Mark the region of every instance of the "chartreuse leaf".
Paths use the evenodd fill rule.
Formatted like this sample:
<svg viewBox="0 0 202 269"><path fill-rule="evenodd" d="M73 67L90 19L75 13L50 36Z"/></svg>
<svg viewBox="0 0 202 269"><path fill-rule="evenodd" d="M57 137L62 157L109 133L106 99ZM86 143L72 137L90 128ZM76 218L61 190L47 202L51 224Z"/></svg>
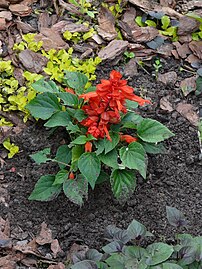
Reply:
<svg viewBox="0 0 202 269"><path fill-rule="evenodd" d="M120 154L120 158L124 166L125 166L131 169L135 169L139 171L143 178L146 178L146 169L147 165L146 164L145 151L143 147L140 143L136 142L134 142L130 144L129 143L128 147L122 147L119 152Z"/></svg>
<svg viewBox="0 0 202 269"><path fill-rule="evenodd" d="M10 138L6 138L8 139L4 140L3 144L4 148L5 148L9 151L8 156L8 158L12 158L13 156L19 152L19 147L15 145L16 144L10 142Z"/></svg>
<svg viewBox="0 0 202 269"><path fill-rule="evenodd" d="M64 126L68 126L71 120L70 116L69 116L68 112L64 111L59 111L52 115L50 119L44 124L45 127L49 127L49 128L53 127Z"/></svg>
<svg viewBox="0 0 202 269"><path fill-rule="evenodd" d="M75 90L76 94L80 95L81 94L84 92L84 88L88 80L87 76L79 72L70 72L66 71L65 74L64 78L63 80L66 85Z"/></svg>
<svg viewBox="0 0 202 269"><path fill-rule="evenodd" d="M105 138L104 140L105 154L106 154L115 148L116 146L119 142L120 138L118 133L114 132L112 132L110 131L109 133L112 140L113 141L110 141Z"/></svg>
<svg viewBox="0 0 202 269"><path fill-rule="evenodd" d="M65 168L66 164L67 166L71 160L72 156L72 154L71 149L67 146L69 145L61 145L57 150L56 156L54 160L56 162L58 162L58 164L61 169Z"/></svg>
<svg viewBox="0 0 202 269"><path fill-rule="evenodd" d="M112 172L110 179L111 184L113 193L116 198L123 198L127 197L130 193L134 191L136 186L136 178L133 171L129 171L120 169L117 169Z"/></svg>
<svg viewBox="0 0 202 269"><path fill-rule="evenodd" d="M55 185L62 184L66 179L67 181L68 177L69 171L68 171L64 169L60 170L55 176L55 179L53 183L53 185Z"/></svg>
<svg viewBox="0 0 202 269"><path fill-rule="evenodd" d="M95 153L87 152L81 155L78 161L78 167L82 175L86 178L88 182L91 186L94 189L96 182L96 181L99 176L101 168L100 160L99 159L96 155Z"/></svg>
<svg viewBox="0 0 202 269"><path fill-rule="evenodd" d="M113 150L106 154L105 153L101 153L99 156L100 161L104 163L106 165L113 168L117 169L118 167L118 160L117 162L118 156L117 152L114 148Z"/></svg>
<svg viewBox="0 0 202 269"><path fill-rule="evenodd" d="M149 245L146 249L148 253L149 254L147 259L146 260L146 264L151 266L159 264L165 261L171 256L174 251L173 247L167 244L163 243L154 243L150 245Z"/></svg>
<svg viewBox="0 0 202 269"><path fill-rule="evenodd" d="M46 92L36 96L33 100L30 101L28 105L26 105L26 108L29 110L33 117L38 118L40 118L44 120L48 119L55 113L62 110L62 108L59 102L57 97L52 93L48 92Z"/></svg>
<svg viewBox="0 0 202 269"><path fill-rule="evenodd" d="M54 81L48 81L48 82L44 80L44 78L41 79L35 82L31 85L37 92L46 92L57 93L59 92L59 88L58 87L55 83Z"/></svg>
<svg viewBox="0 0 202 269"><path fill-rule="evenodd" d="M49 155L50 155L50 148L46 148L34 154L31 154L30 157L38 164L45 163L50 160L52 159L46 156Z"/></svg>
<svg viewBox="0 0 202 269"><path fill-rule="evenodd" d="M29 197L28 199L31 200L43 201L47 201L51 200L57 196L61 191L62 188L61 185L53 185L54 179L55 181L55 176L51 175L45 175L40 178L36 184L33 191Z"/></svg>
<svg viewBox="0 0 202 269"><path fill-rule="evenodd" d="M168 16L164 15L164 17L163 15L161 19L162 27L161 25L162 29L166 30L170 24L170 18Z"/></svg>
<svg viewBox="0 0 202 269"><path fill-rule="evenodd" d="M63 190L67 198L72 202L79 205L80 207L83 203L83 198L87 198L88 192L88 183L86 179L83 176L79 175L78 175L76 179L73 180L69 179L63 182Z"/></svg>
<svg viewBox="0 0 202 269"><path fill-rule="evenodd" d="M165 140L166 139L171 137L175 135L165 126L159 122L155 120L151 119L144 119L144 120L140 122L137 126L137 134L143 141L151 143L157 143Z"/></svg>

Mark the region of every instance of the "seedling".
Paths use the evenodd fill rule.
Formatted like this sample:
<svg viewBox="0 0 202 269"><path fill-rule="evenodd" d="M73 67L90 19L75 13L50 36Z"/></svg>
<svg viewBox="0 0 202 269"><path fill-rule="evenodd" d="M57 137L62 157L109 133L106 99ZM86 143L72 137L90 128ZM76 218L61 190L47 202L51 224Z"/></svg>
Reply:
<svg viewBox="0 0 202 269"><path fill-rule="evenodd" d="M155 67L155 78L158 79L159 70L163 67L162 66L161 62L159 58L155 59L155 62L153 64L154 69Z"/></svg>

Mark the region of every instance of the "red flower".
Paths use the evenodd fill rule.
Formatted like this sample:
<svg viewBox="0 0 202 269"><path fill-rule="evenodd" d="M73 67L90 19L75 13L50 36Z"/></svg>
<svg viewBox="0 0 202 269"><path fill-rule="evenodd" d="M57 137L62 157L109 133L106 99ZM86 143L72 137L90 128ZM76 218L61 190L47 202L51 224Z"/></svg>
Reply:
<svg viewBox="0 0 202 269"><path fill-rule="evenodd" d="M87 143L86 141L85 148L85 152L92 152L92 144L89 140Z"/></svg>
<svg viewBox="0 0 202 269"><path fill-rule="evenodd" d="M127 85L127 80L121 80L122 76L118 71L113 70L110 74L110 80L101 80L101 84L98 84L95 92L91 92L78 96L89 102L82 107L82 108L88 116L88 118L81 121L81 124L88 127L87 134L92 134L96 138L103 138L106 136L108 140L112 141L109 134L109 129L111 124L117 124L121 121L120 112L126 113L127 111L125 104L126 99L135 101L139 103L139 105L143 105L146 103L150 103L150 101L137 96L133 92L133 88Z"/></svg>
<svg viewBox="0 0 202 269"><path fill-rule="evenodd" d="M74 173L72 172L70 172L69 175L69 179L74 179L75 177Z"/></svg>
<svg viewBox="0 0 202 269"><path fill-rule="evenodd" d="M127 142L129 144L133 142L136 142L138 139L137 138L130 135L124 135L120 134L120 140L123 141Z"/></svg>

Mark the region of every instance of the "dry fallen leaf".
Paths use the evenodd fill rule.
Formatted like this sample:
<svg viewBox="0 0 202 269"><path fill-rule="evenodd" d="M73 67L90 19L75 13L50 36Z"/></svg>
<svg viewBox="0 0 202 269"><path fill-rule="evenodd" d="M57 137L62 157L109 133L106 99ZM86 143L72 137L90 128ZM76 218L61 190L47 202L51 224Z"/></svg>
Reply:
<svg viewBox="0 0 202 269"><path fill-rule="evenodd" d="M157 82L158 81L164 83L165 85L172 84L174 85L176 83L177 77L177 73L173 71L170 72L169 72L162 74L158 74Z"/></svg>
<svg viewBox="0 0 202 269"><path fill-rule="evenodd" d="M202 41L193 41L189 43L189 47L195 56L196 55L201 61L202 59Z"/></svg>
<svg viewBox="0 0 202 269"><path fill-rule="evenodd" d="M116 38L118 34L115 28L115 19L111 12L106 8L105 7L101 7L98 18L98 21L99 25L97 30L99 35L105 40L110 41Z"/></svg>
<svg viewBox="0 0 202 269"><path fill-rule="evenodd" d="M186 96L191 92L195 91L196 89L196 76L192 76L194 77L185 78L182 82L181 80L180 87L184 95L185 96Z"/></svg>
<svg viewBox="0 0 202 269"><path fill-rule="evenodd" d="M181 114L182 117L186 118L189 122L195 126L197 126L199 121L199 117L196 112L194 107L193 106L193 105L185 103L179 103L176 107L176 111Z"/></svg>
<svg viewBox="0 0 202 269"><path fill-rule="evenodd" d="M174 0L160 0L160 5L166 7L175 8L176 4L176 1Z"/></svg>
<svg viewBox="0 0 202 269"><path fill-rule="evenodd" d="M43 71L43 69L46 65L48 61L48 59L40 54L32 51L28 49L25 50L20 52L19 55L19 59L22 64L25 68L27 70L33 73L39 73Z"/></svg>
<svg viewBox="0 0 202 269"><path fill-rule="evenodd" d="M23 17L28 16L31 14L32 10L29 6L22 4L13 4L9 6L9 9L14 15Z"/></svg>
<svg viewBox="0 0 202 269"><path fill-rule="evenodd" d="M99 57L103 60L112 60L126 51L128 46L128 41L116 40L114 40L110 42L105 48L101 49L99 53L98 52L98 57Z"/></svg>
<svg viewBox="0 0 202 269"><path fill-rule="evenodd" d="M8 21L11 21L12 19L12 13L9 11L1 11L0 14L0 18L5 18L7 22Z"/></svg>
<svg viewBox="0 0 202 269"><path fill-rule="evenodd" d="M16 263L14 257L11 255L6 255L8 256L0 257L0 269L16 269Z"/></svg>
<svg viewBox="0 0 202 269"><path fill-rule="evenodd" d="M0 18L0 31L6 30L7 28L6 22L5 18Z"/></svg>
<svg viewBox="0 0 202 269"><path fill-rule="evenodd" d="M51 244L53 240L52 235L52 231L48 228L46 223L44 221L41 225L41 229L40 233L36 238L36 240L37 244L42 245L51 243L49 244Z"/></svg>
<svg viewBox="0 0 202 269"><path fill-rule="evenodd" d="M53 239L55 240L52 240L51 245L51 250L53 253L53 257L56 258L58 253L62 252L62 248L61 250L59 243L57 239Z"/></svg>
<svg viewBox="0 0 202 269"><path fill-rule="evenodd" d="M178 28L177 33L179 36L184 35L186 35L194 32L199 28L200 22L199 22L196 20L192 18L186 17L188 16L184 16L179 19L179 24Z"/></svg>
<svg viewBox="0 0 202 269"><path fill-rule="evenodd" d="M174 110L172 105L169 100L169 97L162 97L160 100L160 107L163 111L164 110L171 112Z"/></svg>

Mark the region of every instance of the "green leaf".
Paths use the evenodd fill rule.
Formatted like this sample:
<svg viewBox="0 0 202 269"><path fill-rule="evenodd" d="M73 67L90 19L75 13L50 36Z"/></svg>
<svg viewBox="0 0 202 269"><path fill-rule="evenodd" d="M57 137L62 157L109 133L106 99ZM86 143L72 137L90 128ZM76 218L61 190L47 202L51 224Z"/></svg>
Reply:
<svg viewBox="0 0 202 269"><path fill-rule="evenodd" d="M118 155L116 150L115 149L106 154L105 153L101 153L99 156L100 161L104 163L106 165L113 168L117 169L118 167Z"/></svg>
<svg viewBox="0 0 202 269"><path fill-rule="evenodd" d="M78 145L74 145L76 146L72 147L72 163L76 161L78 161L78 160L83 153L84 151L84 146Z"/></svg>
<svg viewBox="0 0 202 269"><path fill-rule="evenodd" d="M64 169L60 170L55 176L55 179L53 183L53 185L61 184L59 185L61 185L64 181L68 179L68 177L69 171L68 171Z"/></svg>
<svg viewBox="0 0 202 269"><path fill-rule="evenodd" d="M106 258L106 262L110 267L112 269L123 269L127 268L125 266L125 260L124 256L120 253L116 253L112 254L107 260Z"/></svg>
<svg viewBox="0 0 202 269"><path fill-rule="evenodd" d="M87 198L88 192L88 184L87 180L80 175L78 175L76 179L72 180L70 179L66 180L63 184L63 190L67 198L69 198L70 201L80 206L83 204L83 198Z"/></svg>
<svg viewBox="0 0 202 269"><path fill-rule="evenodd" d="M124 166L125 166L131 169L135 169L139 171L143 178L146 178L146 169L147 165L146 164L145 151L143 147L140 143L136 142L134 142L130 144L129 143L128 147L122 147L119 152L120 154L120 158Z"/></svg>
<svg viewBox="0 0 202 269"><path fill-rule="evenodd" d="M170 18L168 16L164 15L164 17L163 15L161 19L162 27L161 25L162 29L166 30L170 24Z"/></svg>
<svg viewBox="0 0 202 269"><path fill-rule="evenodd" d="M199 76L196 80L196 92L195 93L197 96L201 94L202 92L202 77Z"/></svg>
<svg viewBox="0 0 202 269"><path fill-rule="evenodd" d="M145 237L147 230L145 226L139 222L135 220L133 220L130 224L127 229L129 238L132 239L136 239L140 237Z"/></svg>
<svg viewBox="0 0 202 269"><path fill-rule="evenodd" d="M105 137L104 141L105 153L106 154L115 148L119 142L120 138L118 133L114 132L112 132L110 131L109 133L112 140L112 142L108 140Z"/></svg>
<svg viewBox="0 0 202 269"><path fill-rule="evenodd" d="M71 149L67 146L69 145L61 145L58 149L56 155L55 159L54 160L59 163L58 164L60 168L60 169L64 169L66 165L68 165L71 160L72 156L72 154ZM60 163L61 161L62 163L62 164Z"/></svg>
<svg viewBox="0 0 202 269"><path fill-rule="evenodd" d="M84 92L84 88L88 80L87 76L79 72L71 72L65 71L64 81L69 87L74 89L76 93L77 94L79 95L83 93Z"/></svg>
<svg viewBox="0 0 202 269"><path fill-rule="evenodd" d="M127 112L129 113L125 114L121 121L121 124L131 123L135 124L139 124L142 120L143 121L144 118L141 116L133 112Z"/></svg>
<svg viewBox="0 0 202 269"><path fill-rule="evenodd" d="M87 117L84 111L80 109L77 109L74 114L74 118L78 120L79 122L86 118Z"/></svg>
<svg viewBox="0 0 202 269"><path fill-rule="evenodd" d="M89 183L91 185L92 189L94 189L96 182L96 181L99 176L101 168L100 160L99 159L96 155L95 153L87 152L81 155L78 161L78 167L81 173L82 173Z"/></svg>
<svg viewBox="0 0 202 269"><path fill-rule="evenodd" d="M187 222L187 221L184 215L181 211L174 207L166 206L167 219L170 224L175 227L177 227L186 226Z"/></svg>
<svg viewBox="0 0 202 269"><path fill-rule="evenodd" d="M33 117L38 118L42 118L40 119L46 120L48 119L55 113L62 110L62 108L59 102L57 97L52 93L47 92L38 95L33 99L32 99L26 107L29 110Z"/></svg>
<svg viewBox="0 0 202 269"><path fill-rule="evenodd" d="M75 124L75 125L71 122L69 122L66 128L66 129L70 134L80 132L80 130L78 126L78 125Z"/></svg>
<svg viewBox="0 0 202 269"><path fill-rule="evenodd" d="M49 201L58 196L58 195L61 191L62 188L61 185L53 185L54 179L55 181L55 176L53 175L45 175L40 178L36 184L33 191L29 197L28 199L30 200L45 201Z"/></svg>
<svg viewBox="0 0 202 269"><path fill-rule="evenodd" d="M144 120L140 122L137 126L137 134L143 141L151 143L158 143L175 135L165 126L159 122L155 120L151 119L144 119Z"/></svg>
<svg viewBox="0 0 202 269"><path fill-rule="evenodd" d="M63 93L58 93L58 97L64 102L64 105L75 106L77 106L79 101L77 96L68 92L61 92Z"/></svg>
<svg viewBox="0 0 202 269"><path fill-rule="evenodd" d="M143 21L141 16L136 16L135 21L136 22L138 26L143 27L145 26L145 23Z"/></svg>
<svg viewBox="0 0 202 269"><path fill-rule="evenodd" d="M157 28L155 27L157 26L156 22L155 22L151 20L146 20L145 23L147 25L151 27Z"/></svg>
<svg viewBox="0 0 202 269"><path fill-rule="evenodd" d="M68 126L71 120L70 116L69 116L68 112L64 111L59 111L52 115L50 119L43 125L46 127L50 127L48 128L63 126Z"/></svg>
<svg viewBox="0 0 202 269"><path fill-rule="evenodd" d="M37 92L46 92L57 93L59 92L59 88L58 87L55 83L56 82L50 81L48 81L48 82L44 80L44 78L41 79L35 82L31 85Z"/></svg>
<svg viewBox="0 0 202 269"><path fill-rule="evenodd" d="M112 172L110 179L111 184L113 193L116 198L126 198L135 190L136 186L136 178L134 172L120 169L117 169Z"/></svg>
<svg viewBox="0 0 202 269"><path fill-rule="evenodd" d="M150 245L146 248L146 249L149 255L149 256L146 260L146 264L151 266L156 265L165 261L171 256L174 251L173 247L167 244L163 243L154 243Z"/></svg>
<svg viewBox="0 0 202 269"><path fill-rule="evenodd" d="M138 108L138 103L134 101L128 100L126 100L126 107L129 109L134 109Z"/></svg>
<svg viewBox="0 0 202 269"><path fill-rule="evenodd" d="M108 174L103 171L101 171L99 176L96 181L96 184L101 184L109 179L109 174Z"/></svg>
<svg viewBox="0 0 202 269"><path fill-rule="evenodd" d="M182 269L184 268L176 264L172 263L166 263L168 262L162 264L162 269Z"/></svg>
<svg viewBox="0 0 202 269"><path fill-rule="evenodd" d="M80 135L80 136L76 138L76 139L71 142L71 144L75 144L80 145L85 144L88 140L88 138L84 135Z"/></svg>
<svg viewBox="0 0 202 269"><path fill-rule="evenodd" d="M123 250L123 252L126 256L131 258L135 258L139 260L140 260L146 256L147 255L147 251L143 248L139 246L125 246Z"/></svg>
<svg viewBox="0 0 202 269"><path fill-rule="evenodd" d="M152 154L164 154L166 153L166 149L162 143L157 144L153 143L149 143L141 141L140 142L144 148L147 153Z"/></svg>
<svg viewBox="0 0 202 269"><path fill-rule="evenodd" d="M46 148L34 154L31 154L30 157L38 164L45 163L50 160L52 159L46 156L49 155L50 155L50 148Z"/></svg>
<svg viewBox="0 0 202 269"><path fill-rule="evenodd" d="M105 144L104 139L100 139L98 140L93 142L97 149L96 151L96 155L97 155L101 154L104 150L105 148Z"/></svg>

